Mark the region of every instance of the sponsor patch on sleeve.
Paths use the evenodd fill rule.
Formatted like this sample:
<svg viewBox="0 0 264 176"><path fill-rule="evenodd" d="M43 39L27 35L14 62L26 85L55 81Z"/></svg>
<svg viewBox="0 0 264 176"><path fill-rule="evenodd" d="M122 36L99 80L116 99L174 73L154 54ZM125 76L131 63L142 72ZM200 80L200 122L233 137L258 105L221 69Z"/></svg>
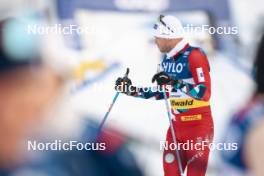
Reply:
<svg viewBox="0 0 264 176"><path fill-rule="evenodd" d="M204 76L203 69L200 67L196 69L197 77L198 75L198 81L201 82L205 82L205 77Z"/></svg>

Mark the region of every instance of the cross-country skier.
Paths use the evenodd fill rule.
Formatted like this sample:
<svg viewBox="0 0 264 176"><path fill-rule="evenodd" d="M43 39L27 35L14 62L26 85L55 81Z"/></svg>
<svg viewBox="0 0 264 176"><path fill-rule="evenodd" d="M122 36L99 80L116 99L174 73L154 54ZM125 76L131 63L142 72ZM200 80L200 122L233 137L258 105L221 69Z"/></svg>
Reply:
<svg viewBox="0 0 264 176"><path fill-rule="evenodd" d="M263 34L259 47L255 63L255 67L254 71L256 84L256 89L251 99L245 103L245 107L239 110L233 117L227 129L228 132L225 136L225 142L237 144L237 150L227 150L221 152L224 163L223 168L221 175L226 175L226 174L234 176L244 176L248 175L259 176L264 176L264 170L263 166L264 160L264 151L263 153L264 142L263 138L264 134L264 36Z"/></svg>
<svg viewBox="0 0 264 176"><path fill-rule="evenodd" d="M189 148L184 150L180 144L178 149L180 153L181 163L183 170L187 169L187 176L204 176L207 169L208 159L210 150L208 146L212 141L213 137L214 129L209 100L211 95L210 67L205 53L199 48L190 46L185 36L181 22L175 17L170 15L166 16L161 15L158 21L154 26L154 32L155 42L161 52L166 54L161 63L161 68L163 71L156 73L151 80L161 86L168 85L172 86L171 91L165 91L170 102L171 112L173 116L173 125L175 130L177 142L183 144L192 143ZM131 96L147 99L152 97L158 100L164 99L164 93L158 90L153 92L153 89L138 88L134 86L129 78L118 78L116 81L116 89L121 92ZM165 176L179 176L180 174L179 162L176 156L176 152L170 148L164 151L163 162ZM173 143L171 129L168 128L166 140L169 144ZM203 148L196 147L190 147L193 146L202 146L201 143L205 144Z"/></svg>

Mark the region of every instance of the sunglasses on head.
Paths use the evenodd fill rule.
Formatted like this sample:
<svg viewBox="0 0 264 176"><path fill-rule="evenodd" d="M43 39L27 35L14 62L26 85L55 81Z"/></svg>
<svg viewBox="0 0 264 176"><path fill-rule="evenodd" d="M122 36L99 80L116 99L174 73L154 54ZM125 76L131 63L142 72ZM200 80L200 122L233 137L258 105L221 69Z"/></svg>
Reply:
<svg viewBox="0 0 264 176"><path fill-rule="evenodd" d="M170 31L174 33L174 31L168 26L166 24L163 20L163 19L165 16L161 14L158 19L159 22L163 25ZM155 30L157 27L155 28L155 24L154 26Z"/></svg>

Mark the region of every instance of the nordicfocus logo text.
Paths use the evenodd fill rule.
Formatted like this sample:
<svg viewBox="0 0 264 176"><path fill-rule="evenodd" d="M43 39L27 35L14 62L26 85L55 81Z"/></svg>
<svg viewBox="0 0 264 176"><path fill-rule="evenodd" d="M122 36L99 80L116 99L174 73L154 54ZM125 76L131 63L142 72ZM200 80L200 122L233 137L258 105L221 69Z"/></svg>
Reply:
<svg viewBox="0 0 264 176"><path fill-rule="evenodd" d="M65 142L60 140L55 140L51 142L39 142L35 140L31 141L29 141L31 140L27 141L27 150L32 151L47 151L51 150L56 151L62 150L66 151L77 150L84 150L93 151L102 150L106 150L106 144L104 143L84 143L72 140L73 141L69 141Z"/></svg>
<svg viewBox="0 0 264 176"><path fill-rule="evenodd" d="M196 150L200 151L201 150L205 150L209 148L211 150L217 150L221 151L223 150L230 151L237 150L238 148L238 144L236 143L214 143L207 141L208 140L196 142L192 140L188 140L184 143L180 143L180 142L176 144L174 143L168 143L168 141L161 141L160 144L160 150L185 150L187 151L192 150Z"/></svg>

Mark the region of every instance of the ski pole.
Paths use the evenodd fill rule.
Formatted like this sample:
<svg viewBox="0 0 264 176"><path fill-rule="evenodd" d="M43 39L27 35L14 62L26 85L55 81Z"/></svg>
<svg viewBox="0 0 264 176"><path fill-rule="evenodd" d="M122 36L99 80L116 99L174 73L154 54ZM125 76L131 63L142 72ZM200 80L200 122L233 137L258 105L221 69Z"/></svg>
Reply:
<svg viewBox="0 0 264 176"><path fill-rule="evenodd" d="M120 93L121 92L117 91L112 101L112 102L109 107L108 110L104 116L102 121L99 126L98 130L98 134L100 133L104 124L107 119L108 115L109 115L111 110L115 103ZM127 67L126 72L123 78L126 78L128 76L129 72L129 67L128 69Z"/></svg>
<svg viewBox="0 0 264 176"><path fill-rule="evenodd" d="M175 132L174 127L172 122L172 118L171 116L169 104L167 95L166 94L166 85L164 85L163 88L164 89L163 94L165 102L168 118L170 125L171 132L173 139L174 144L177 146L175 152L176 150L176 155L178 162L178 164L181 176L185 175L184 174L182 166L182 162L181 159L180 154L177 148L178 147L177 143L176 134L176 130ZM157 71L158 72L160 72L160 64L158 64Z"/></svg>
<svg viewBox="0 0 264 176"><path fill-rule="evenodd" d="M168 117L170 125L172 137L173 137L173 141L176 146L177 146L175 152L176 150L176 155L178 162L179 167L181 176L185 175L184 174L182 166L182 163L179 151L177 147L178 147L177 142L176 135L176 131L175 133L174 127L172 121L172 119L169 106L168 99L166 94L166 90L164 91L163 92L163 93L165 101L167 112ZM165 88L167 86L164 86L164 90Z"/></svg>

